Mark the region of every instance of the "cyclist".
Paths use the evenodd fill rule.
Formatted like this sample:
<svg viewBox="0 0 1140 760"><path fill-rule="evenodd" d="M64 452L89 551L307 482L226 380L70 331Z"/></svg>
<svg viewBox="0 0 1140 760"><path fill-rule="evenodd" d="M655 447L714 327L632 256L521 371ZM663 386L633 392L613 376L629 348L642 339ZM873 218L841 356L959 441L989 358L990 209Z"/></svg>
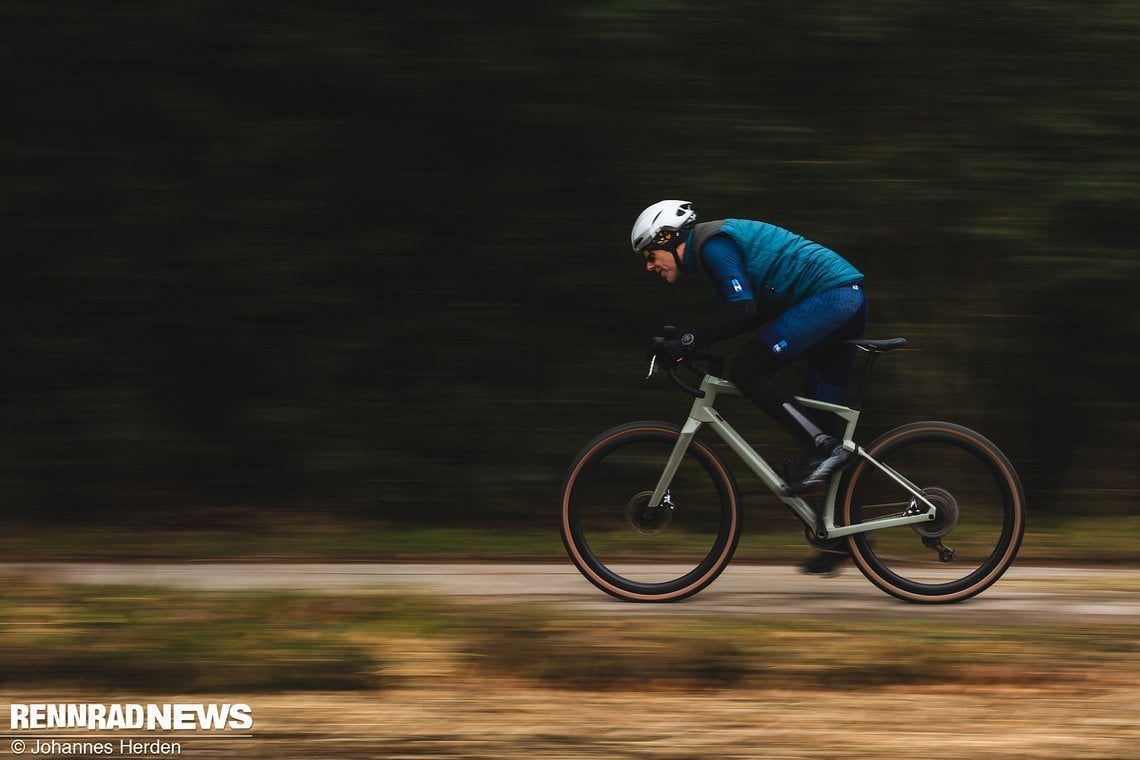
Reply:
<svg viewBox="0 0 1140 760"><path fill-rule="evenodd" d="M659 362L676 362L722 339L760 328L733 360L730 379L752 401L810 449L806 475L791 488L798 494L827 482L832 474L850 464L854 456L843 448L841 440L821 429L773 374L786 365L802 359L806 366L806 396L834 403L843 403L854 365L856 348L842 341L862 336L867 323L867 307L862 288L863 275L837 253L783 228L762 221L729 219L699 223L691 202L665 199L648 207L638 216L631 233L632 248L644 257L646 269L673 284L684 274L700 273L711 284L721 306L696 329L660 343L655 350ZM829 573L844 555L826 552L803 565L808 572Z"/></svg>

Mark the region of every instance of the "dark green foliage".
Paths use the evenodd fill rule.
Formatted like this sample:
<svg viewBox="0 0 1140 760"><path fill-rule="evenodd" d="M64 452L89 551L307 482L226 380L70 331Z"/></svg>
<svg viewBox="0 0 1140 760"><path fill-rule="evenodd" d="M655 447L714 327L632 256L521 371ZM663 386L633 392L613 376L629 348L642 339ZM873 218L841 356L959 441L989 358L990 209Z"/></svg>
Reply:
<svg viewBox="0 0 1140 760"><path fill-rule="evenodd" d="M631 418L681 415L685 404L662 384L641 381L643 341L665 320L691 324L707 310L707 292L691 283L668 291L642 273L624 241L638 209L665 196L692 198L706 217L753 216L783 224L845 253L867 274L875 336L906 335L916 350L885 359L870 390L868 432L917 417L950 418L981 429L1019 465L1034 509L1110 509L1135 495L1138 258L1140 10L1134 3L1003 2L950 4L738 2L434 3L388 8L374 4L282 2L261 11L230 3L13 3L0 12L6 87L5 242L0 274L3 511L108 517L144 510L194 515L203 507L287 505L432 521L549 515L563 466L598 429ZM754 418L755 436L781 441Z"/></svg>

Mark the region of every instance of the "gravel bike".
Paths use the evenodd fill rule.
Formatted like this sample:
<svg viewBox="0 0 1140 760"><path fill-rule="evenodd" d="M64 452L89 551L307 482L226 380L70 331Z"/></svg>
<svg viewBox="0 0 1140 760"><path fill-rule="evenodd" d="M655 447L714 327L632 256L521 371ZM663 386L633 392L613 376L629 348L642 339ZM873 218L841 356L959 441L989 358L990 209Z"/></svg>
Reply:
<svg viewBox="0 0 1140 760"><path fill-rule="evenodd" d="M907 343L903 338L852 341L866 356L852 407L797 396L803 407L836 415L845 423L843 446L856 455L853 465L831 477L819 510L791 489L789 473L776 471L728 422L714 406L717 396L741 392L724 377L725 358L708 353L667 368L672 382L695 399L683 426L661 421L636 421L613 427L590 441L576 456L567 470L561 493L561 535L571 560L591 583L619 599L642 602L673 601L689 597L710 585L730 562L741 535L741 500L733 473L718 453L696 434L704 427L714 432L803 524L808 541L826 550L847 551L858 569L879 589L902 600L921 603L952 603L972 597L996 582L1013 562L1023 537L1026 511L1023 489L1015 469L998 447L975 431L948 422L926 421L902 425L863 447L854 441L863 393L875 359ZM685 366L701 379L697 388L679 376L677 366Z"/></svg>

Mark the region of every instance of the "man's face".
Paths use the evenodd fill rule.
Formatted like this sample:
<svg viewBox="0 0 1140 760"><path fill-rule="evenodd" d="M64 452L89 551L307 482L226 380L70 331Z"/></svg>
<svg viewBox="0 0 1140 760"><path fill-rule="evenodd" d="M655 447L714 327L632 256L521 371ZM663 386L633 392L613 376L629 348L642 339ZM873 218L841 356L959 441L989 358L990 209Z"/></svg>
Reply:
<svg viewBox="0 0 1140 760"><path fill-rule="evenodd" d="M649 258L646 261L646 267L647 271L656 273L669 283L675 283L680 275L677 264L677 260L670 251L662 249L651 250ZM678 251L678 255L683 255L683 249Z"/></svg>

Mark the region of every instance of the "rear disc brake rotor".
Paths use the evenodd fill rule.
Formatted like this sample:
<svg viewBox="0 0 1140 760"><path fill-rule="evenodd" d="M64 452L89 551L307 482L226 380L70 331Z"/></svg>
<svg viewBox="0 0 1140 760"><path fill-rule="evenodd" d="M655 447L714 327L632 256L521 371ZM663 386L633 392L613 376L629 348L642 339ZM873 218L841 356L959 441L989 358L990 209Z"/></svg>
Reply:
<svg viewBox="0 0 1140 760"><path fill-rule="evenodd" d="M918 535L928 538L939 538L951 532L958 522L960 512L957 501L949 491L938 487L929 487L922 490L924 495L936 508L936 516L934 520L924 523L917 523L911 526Z"/></svg>

